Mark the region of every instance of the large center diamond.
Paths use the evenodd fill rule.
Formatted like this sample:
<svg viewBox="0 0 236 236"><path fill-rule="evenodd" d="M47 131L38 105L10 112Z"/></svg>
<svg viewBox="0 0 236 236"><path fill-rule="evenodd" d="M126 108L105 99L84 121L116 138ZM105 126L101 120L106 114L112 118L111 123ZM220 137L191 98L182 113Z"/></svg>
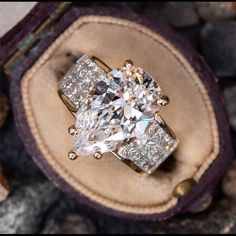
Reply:
<svg viewBox="0 0 236 236"><path fill-rule="evenodd" d="M84 102L79 109L76 115L76 127L78 130L78 135L74 136L75 144L75 150L78 155L88 155L97 152L105 153L116 150L118 146L122 145L124 141L128 141L132 138L139 138L143 136L153 120L155 114L159 108L156 102L161 90L159 86L152 77L141 69L130 65L117 69L113 70L93 83L91 89L88 93Z"/></svg>

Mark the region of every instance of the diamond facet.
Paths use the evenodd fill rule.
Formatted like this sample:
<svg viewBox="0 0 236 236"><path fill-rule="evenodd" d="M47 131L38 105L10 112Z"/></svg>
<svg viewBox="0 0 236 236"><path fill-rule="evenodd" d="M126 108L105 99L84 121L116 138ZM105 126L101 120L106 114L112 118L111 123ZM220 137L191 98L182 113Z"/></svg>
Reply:
<svg viewBox="0 0 236 236"><path fill-rule="evenodd" d="M98 81L103 79L105 76L105 72L96 65L89 57L85 55L85 56L81 57L72 68L68 71L63 80L60 86L61 91L65 94L72 103L74 103L77 108L79 108L85 101L87 95L91 90L91 89L94 85L94 83Z"/></svg>
<svg viewBox="0 0 236 236"><path fill-rule="evenodd" d="M155 102L161 91L159 86L150 75L145 72L139 73L141 70L133 66L128 69L124 67L113 70L104 78L94 83L91 91L87 94L86 101L77 112L77 116L76 127L80 129L80 132L75 139L75 149L78 154L92 154L98 151L102 153L116 150L119 145L132 138L141 138L144 134L151 121L154 120L154 114L159 108Z"/></svg>

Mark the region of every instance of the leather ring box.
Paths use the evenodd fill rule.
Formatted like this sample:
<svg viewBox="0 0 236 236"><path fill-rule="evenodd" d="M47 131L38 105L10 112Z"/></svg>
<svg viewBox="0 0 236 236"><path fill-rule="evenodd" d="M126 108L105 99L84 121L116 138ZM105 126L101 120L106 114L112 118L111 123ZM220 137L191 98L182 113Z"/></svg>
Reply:
<svg viewBox="0 0 236 236"><path fill-rule="evenodd" d="M106 213L131 219L160 220L169 218L180 213L189 212L198 212L206 208L209 204L215 189L227 166L232 156L232 149L227 119L223 105L223 100L214 76L204 61L186 41L166 26L158 22L154 22L144 16L138 16L133 12L124 8L79 7L69 3L38 3L29 14L1 39L0 63L10 82L10 93L17 129L27 149L43 172L60 188L76 198L79 202L87 204ZM112 67L119 67L125 59L131 59L137 64L152 74L170 98L171 102L161 114L175 132L180 142L177 150L154 174L148 177L141 176L108 154L98 161L91 158L80 158L72 163L66 156L72 145L72 139L67 132L67 128L73 123L73 118L62 103L57 94L58 83L69 67L73 64L74 58L84 54L95 55L108 63Z"/></svg>

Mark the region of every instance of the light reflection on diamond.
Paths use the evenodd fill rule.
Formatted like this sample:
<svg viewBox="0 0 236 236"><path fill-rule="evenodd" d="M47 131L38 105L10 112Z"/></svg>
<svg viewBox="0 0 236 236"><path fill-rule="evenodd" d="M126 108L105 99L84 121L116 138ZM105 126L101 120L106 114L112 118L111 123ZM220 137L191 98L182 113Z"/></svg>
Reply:
<svg viewBox="0 0 236 236"><path fill-rule="evenodd" d="M159 85L146 73L137 77L136 67L132 67L130 75L127 75L127 70L123 67L111 71L107 76L100 80L96 81L90 89L90 93L87 94L86 101L86 105L82 103L82 109L79 109L77 113L77 118L76 127L81 130L78 135L83 137L83 142L79 143L80 137L75 139L76 147L76 152L81 155L89 152L93 153L98 150L103 153L113 151L121 144L131 138L141 138L145 133L146 129L151 121L154 119L154 114L159 107L155 102L161 91ZM151 106L155 103L156 110ZM93 139L89 138L93 135Z"/></svg>

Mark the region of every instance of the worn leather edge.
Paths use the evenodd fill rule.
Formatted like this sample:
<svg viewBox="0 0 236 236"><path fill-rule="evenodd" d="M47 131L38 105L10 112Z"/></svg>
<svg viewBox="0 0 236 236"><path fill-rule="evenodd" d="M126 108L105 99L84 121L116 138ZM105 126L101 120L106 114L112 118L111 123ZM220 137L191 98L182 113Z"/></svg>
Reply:
<svg viewBox="0 0 236 236"><path fill-rule="evenodd" d="M33 29L32 25L31 27L24 27L29 24L34 25L35 22L39 22L43 19L47 17L49 12L59 3L55 2L53 3L39 3L34 6L25 17L10 30L6 33L0 38L0 46L1 50L0 55L0 62L3 63L8 56L16 49L19 42Z"/></svg>

